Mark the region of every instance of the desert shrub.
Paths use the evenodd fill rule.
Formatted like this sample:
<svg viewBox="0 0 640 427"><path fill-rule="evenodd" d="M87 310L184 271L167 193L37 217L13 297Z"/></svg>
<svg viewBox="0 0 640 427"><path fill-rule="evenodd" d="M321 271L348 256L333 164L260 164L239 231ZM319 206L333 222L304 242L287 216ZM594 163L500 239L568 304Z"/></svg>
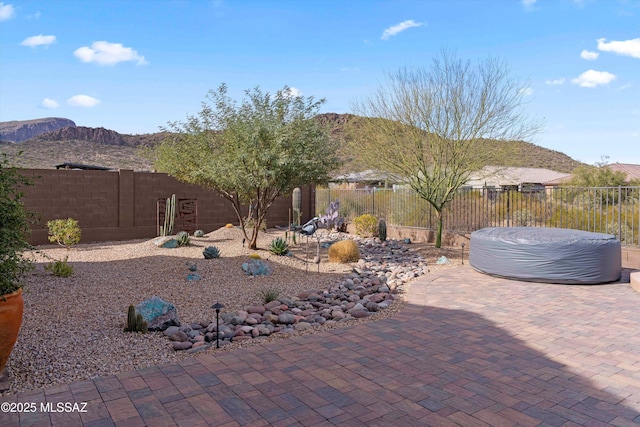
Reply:
<svg viewBox="0 0 640 427"><path fill-rule="evenodd" d="M376 217L370 214L364 214L355 218L354 222L356 229L356 235L363 237L371 237L375 235L377 231L377 227L378 221Z"/></svg>
<svg viewBox="0 0 640 427"><path fill-rule="evenodd" d="M261 258L259 254L253 253L254 254L250 254L249 257L251 259L260 260Z"/></svg>
<svg viewBox="0 0 640 427"><path fill-rule="evenodd" d="M334 243L329 247L328 252L328 256L329 262L345 263L358 261L360 258L360 253L357 245L355 241L348 239Z"/></svg>
<svg viewBox="0 0 640 427"><path fill-rule="evenodd" d="M280 292L277 288L271 287L269 288L260 290L259 295L263 303L266 304L273 301L277 300L278 296L279 296Z"/></svg>
<svg viewBox="0 0 640 427"><path fill-rule="evenodd" d="M70 277L73 273L73 266L67 263L69 257L66 257L62 260L56 260L50 263L45 266L45 270L50 272L54 275L58 277Z"/></svg>
<svg viewBox="0 0 640 427"><path fill-rule="evenodd" d="M27 239L30 232L29 225L30 215L25 209L21 199L23 195L21 187L25 185L31 185L30 181L25 177L17 173L16 169L8 166L5 153L0 158L0 296L14 292L21 287L20 281L24 274L32 268L32 261L23 256L23 251L32 247Z"/></svg>
<svg viewBox="0 0 640 427"><path fill-rule="evenodd" d="M77 220L70 218L66 219L60 219L52 220L47 222L48 232L48 241L60 244L68 249L73 245L79 243L81 238L81 230Z"/></svg>

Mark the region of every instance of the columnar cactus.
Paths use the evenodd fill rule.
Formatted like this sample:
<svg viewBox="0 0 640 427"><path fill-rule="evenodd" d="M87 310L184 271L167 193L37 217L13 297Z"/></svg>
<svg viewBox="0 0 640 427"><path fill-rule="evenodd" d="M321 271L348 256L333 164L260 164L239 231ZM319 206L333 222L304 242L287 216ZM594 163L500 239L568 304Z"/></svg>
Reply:
<svg viewBox="0 0 640 427"><path fill-rule="evenodd" d="M301 219L301 192L300 188L294 188L292 196L293 220L295 225L300 225Z"/></svg>
<svg viewBox="0 0 640 427"><path fill-rule="evenodd" d="M127 319L127 327L125 328L125 332L140 332L144 334L148 332L148 324L143 318L142 314L136 314L135 306L130 304L128 308Z"/></svg>
<svg viewBox="0 0 640 427"><path fill-rule="evenodd" d="M170 198L167 198L166 203L165 211L164 226L160 227L160 232L161 236L167 236L172 235L174 225L175 211L176 197L174 193Z"/></svg>
<svg viewBox="0 0 640 427"><path fill-rule="evenodd" d="M380 241L384 242L386 240L387 236L387 231L386 222L384 219L380 219L378 223L378 236L380 240Z"/></svg>

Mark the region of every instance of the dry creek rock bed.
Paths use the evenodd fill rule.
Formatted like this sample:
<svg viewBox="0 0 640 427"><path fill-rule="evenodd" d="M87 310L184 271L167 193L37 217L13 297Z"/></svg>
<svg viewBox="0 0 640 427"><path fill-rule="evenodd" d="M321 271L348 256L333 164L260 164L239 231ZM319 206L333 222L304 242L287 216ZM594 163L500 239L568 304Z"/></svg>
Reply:
<svg viewBox="0 0 640 427"><path fill-rule="evenodd" d="M294 324L280 325L280 329L255 339L237 339L217 350L207 345L203 352L226 351L242 346L271 342L286 337L376 320L395 314L403 305L403 295L413 279L434 269L455 267L461 260L452 258L458 250L434 248L423 244L406 245L392 240L381 244L377 239L357 239L362 259L357 263L344 264L328 263L326 243L355 236L319 231L323 244L320 253L321 264L310 263L317 250L317 239L298 239L289 256L275 256L265 249L275 237L284 237L284 232L273 230L260 234L257 251L243 247L242 232L237 228L222 228L199 238L191 237L191 245L172 249L157 248L153 243L153 239L78 245L70 250L55 246L44 246L31 254L36 262L34 271L26 277L24 290L25 310L19 337L7 366L10 384L8 394L114 374L125 371L179 361L193 355L187 351L174 351L173 342L162 332L143 334L124 332L127 308L155 295L175 305L182 325L187 329L198 324L207 325L215 321L215 311L210 308L217 300L225 305L221 312L228 320L232 313L244 315L249 308L263 305L262 292L277 288L280 297L292 300L308 296L311 289L320 294L333 292L348 280L358 279L360 273L371 273L389 285L394 301L387 308L357 319L347 314L343 320L333 319L325 325L314 325L296 328ZM254 252L267 262L272 272L267 276L246 276L241 264ZM45 271L44 266L52 260L67 257L74 270L72 277L58 278ZM221 258L205 260L201 252L208 246L218 246ZM202 279L198 281L187 281L193 263ZM448 255L452 264L436 265L435 261L442 255Z"/></svg>

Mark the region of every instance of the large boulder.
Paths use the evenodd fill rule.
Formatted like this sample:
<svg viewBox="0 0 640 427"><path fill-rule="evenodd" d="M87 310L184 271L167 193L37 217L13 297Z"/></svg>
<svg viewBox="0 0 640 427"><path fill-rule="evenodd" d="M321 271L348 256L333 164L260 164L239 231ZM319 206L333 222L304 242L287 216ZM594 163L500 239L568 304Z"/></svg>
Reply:
<svg viewBox="0 0 640 427"><path fill-rule="evenodd" d="M144 319L148 324L148 331L163 331L171 326L180 326L177 314L177 310L173 304L167 302L156 296L146 300L135 306L136 313L142 314Z"/></svg>
<svg viewBox="0 0 640 427"><path fill-rule="evenodd" d="M251 276L268 275L271 273L269 266L263 261L258 259L250 259L243 263L242 268L246 274Z"/></svg>
<svg viewBox="0 0 640 427"><path fill-rule="evenodd" d="M153 244L159 247L164 248L177 248L179 245L178 239L177 241L174 236L162 236L153 240Z"/></svg>

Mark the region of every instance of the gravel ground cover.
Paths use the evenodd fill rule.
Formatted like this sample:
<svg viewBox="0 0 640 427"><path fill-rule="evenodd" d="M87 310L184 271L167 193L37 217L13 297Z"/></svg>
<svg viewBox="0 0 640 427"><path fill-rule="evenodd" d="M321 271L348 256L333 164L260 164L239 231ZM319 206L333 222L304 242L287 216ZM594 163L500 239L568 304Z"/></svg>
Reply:
<svg viewBox="0 0 640 427"><path fill-rule="evenodd" d="M26 277L24 290L25 312L19 337L7 367L10 384L8 394L82 380L150 366L174 362L193 355L173 351L171 344L161 332L145 334L124 333L127 307L155 295L176 305L181 323L211 321L216 317L211 305L218 301L225 305L224 311L236 311L262 302L261 292L273 288L278 289L281 296L295 296L304 290L328 288L353 268L353 264L328 263L325 247L321 251L321 264L305 263L316 256L316 239L303 240L292 246L291 256L276 256L266 250L270 240L284 236L284 232L275 230L261 234L258 242L259 250L250 250L243 245L241 231L236 228L222 228L199 238L191 237L191 245L174 249L157 248L151 240L142 240L78 245L70 250L55 246L42 246L34 255L36 269ZM450 268L460 264L460 249L445 248L437 249L425 244L412 244L412 248L428 260L430 269ZM249 277L242 271L241 264L253 253L259 254L273 268L270 276ZM45 271L44 266L52 259L62 259L67 256L74 269L73 276L66 278L58 278ZM373 321L395 314L403 305L403 298L398 298L390 308L361 321ZM205 246L217 246L221 251L221 258L206 261L201 254ZM195 263L202 280L188 281L189 265ZM215 351L229 351L241 345L259 345L262 341L255 340L230 345ZM444 254L452 261L447 265L436 265L435 261ZM275 334L265 340L270 341L286 338ZM323 327L299 333L313 333Z"/></svg>

